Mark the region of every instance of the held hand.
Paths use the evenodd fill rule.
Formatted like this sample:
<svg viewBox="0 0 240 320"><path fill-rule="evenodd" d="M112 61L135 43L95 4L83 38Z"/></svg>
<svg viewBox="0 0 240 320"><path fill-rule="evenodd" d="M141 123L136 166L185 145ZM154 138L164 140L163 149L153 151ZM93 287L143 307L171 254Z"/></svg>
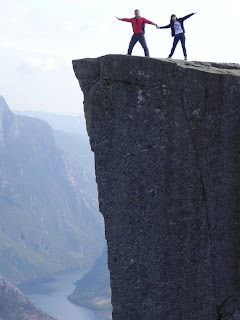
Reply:
<svg viewBox="0 0 240 320"><path fill-rule="evenodd" d="M160 29L160 26L156 25L156 28L159 29Z"/></svg>

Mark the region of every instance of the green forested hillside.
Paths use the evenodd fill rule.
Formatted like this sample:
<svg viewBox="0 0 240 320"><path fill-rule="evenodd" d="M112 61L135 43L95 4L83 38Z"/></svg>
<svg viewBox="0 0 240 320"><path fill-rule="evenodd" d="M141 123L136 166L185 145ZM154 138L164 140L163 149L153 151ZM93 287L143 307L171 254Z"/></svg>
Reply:
<svg viewBox="0 0 240 320"><path fill-rule="evenodd" d="M73 293L69 296L69 300L77 304L85 306L94 310L98 313L105 319L111 319L112 308L111 303L111 293L110 284L109 271L107 265L107 248L105 247L100 257L96 261L92 269L80 280L76 282L76 288Z"/></svg>
<svg viewBox="0 0 240 320"><path fill-rule="evenodd" d="M95 192L91 191L89 179L70 154L63 152L58 148L54 140L52 128L44 121L27 117L13 115L2 97L0 103L0 263L0 274L15 284L22 282L32 281L41 278L49 277L55 272L66 268L92 265L104 246L104 237L102 217L98 211L98 206Z"/></svg>

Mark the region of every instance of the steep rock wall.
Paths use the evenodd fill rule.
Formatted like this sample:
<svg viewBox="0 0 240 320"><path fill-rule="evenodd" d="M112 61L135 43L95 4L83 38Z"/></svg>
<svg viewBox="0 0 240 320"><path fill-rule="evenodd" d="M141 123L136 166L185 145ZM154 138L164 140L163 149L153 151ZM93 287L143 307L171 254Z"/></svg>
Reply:
<svg viewBox="0 0 240 320"><path fill-rule="evenodd" d="M92 149L95 155L96 177L98 185L100 210L104 216L108 249L108 259L111 281L113 313L113 320L157 319L162 320L198 320L237 319L240 299L240 234L239 230L240 218L240 66L236 64L223 64L152 59L141 57L111 55L93 59L73 60L74 70L84 94L84 106L88 132Z"/></svg>

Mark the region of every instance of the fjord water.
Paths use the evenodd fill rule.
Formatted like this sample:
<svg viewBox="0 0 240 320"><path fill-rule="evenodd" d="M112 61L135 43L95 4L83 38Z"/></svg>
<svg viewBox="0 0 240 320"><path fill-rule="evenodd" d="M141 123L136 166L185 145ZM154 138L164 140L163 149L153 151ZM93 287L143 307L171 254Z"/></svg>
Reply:
<svg viewBox="0 0 240 320"><path fill-rule="evenodd" d="M73 291L75 287L73 283L80 279L89 269L82 269L80 270L74 270L61 272L56 275L54 282L42 283L38 284L26 285L19 287L22 292L33 302L43 310L59 320L102 320L102 318L94 313L92 310L76 305L70 302L67 298Z"/></svg>

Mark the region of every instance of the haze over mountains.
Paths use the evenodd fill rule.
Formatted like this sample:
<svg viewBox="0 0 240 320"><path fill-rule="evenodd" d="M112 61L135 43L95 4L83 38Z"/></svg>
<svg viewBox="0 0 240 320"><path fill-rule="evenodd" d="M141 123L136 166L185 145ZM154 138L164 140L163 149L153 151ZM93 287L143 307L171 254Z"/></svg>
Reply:
<svg viewBox="0 0 240 320"><path fill-rule="evenodd" d="M97 195L95 179L94 162L94 156L91 150L88 135L87 135L85 119L83 115L66 115L62 114L50 113L42 111L14 111L16 114L41 119L45 121L53 128L53 132L55 140L57 144L60 148L66 152L71 154L78 162L81 168L92 178L94 183L92 187L95 188L96 194Z"/></svg>
<svg viewBox="0 0 240 320"><path fill-rule="evenodd" d="M19 115L21 115L41 119L47 122L53 129L58 130L65 132L71 133L75 133L79 134L87 140L88 140L88 136L86 130L85 118L84 115L78 115L60 114L42 111L31 110L21 111L17 110L13 110L13 112Z"/></svg>
<svg viewBox="0 0 240 320"><path fill-rule="evenodd" d="M56 319L47 314L40 309L27 298L15 287L4 278L0 276L0 320L56 320Z"/></svg>
<svg viewBox="0 0 240 320"><path fill-rule="evenodd" d="M88 182L91 187L91 191L95 193L97 198L97 191L95 179L94 160L94 156L91 150L86 129L85 119L83 115L73 116L75 115L66 115L50 113L39 111L18 111L15 113L31 117L39 118L48 122L53 128L54 137L57 144L61 149L73 156L80 166L85 171ZM107 265L107 251L105 247L100 257L96 261L92 268L81 280L77 281L75 290L69 297L70 300L75 303L86 307L92 309L105 319L111 319L111 314L112 310L111 303L111 295L109 273Z"/></svg>
<svg viewBox="0 0 240 320"><path fill-rule="evenodd" d="M55 141L52 128L45 122L41 120L12 114L3 97L0 97L0 205L1 209L0 218L0 274L15 284L50 277L57 271L72 267L90 266L100 254L105 243L102 218L98 211L98 205L95 192L92 188L92 182L73 157L69 154L60 150Z"/></svg>
<svg viewBox="0 0 240 320"><path fill-rule="evenodd" d="M109 270L107 264L107 247L105 247L100 257L96 261L93 267L88 273L84 275L82 279L76 282L76 288L73 293L69 296L69 300L77 304L85 306L93 310L100 315L105 319L112 319L111 293L110 284L110 279Z"/></svg>

